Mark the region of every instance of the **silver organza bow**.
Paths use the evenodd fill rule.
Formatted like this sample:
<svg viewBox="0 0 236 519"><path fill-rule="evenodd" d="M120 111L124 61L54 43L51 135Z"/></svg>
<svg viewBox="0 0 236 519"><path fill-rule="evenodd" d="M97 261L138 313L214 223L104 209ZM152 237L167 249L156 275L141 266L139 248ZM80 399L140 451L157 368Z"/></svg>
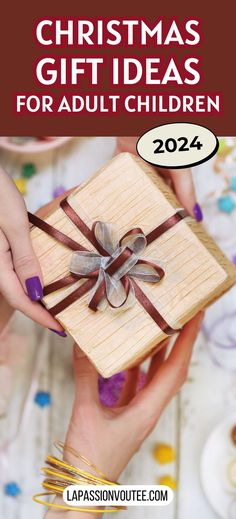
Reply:
<svg viewBox="0 0 236 519"><path fill-rule="evenodd" d="M70 272L78 277L89 278L96 278L96 282L89 294L89 305L96 300L96 309L103 310L109 305L115 309L125 310L134 304L135 298L134 289L132 283L132 278L136 278L145 282L155 283L159 282L164 275L164 271L162 267L155 262L141 256L147 245L147 241L145 235L141 229L133 229L127 233L119 241L116 231L115 226L104 222L96 222L93 227L93 231L95 238L98 243L107 254L106 256L92 251L77 251L72 254L70 265Z"/></svg>

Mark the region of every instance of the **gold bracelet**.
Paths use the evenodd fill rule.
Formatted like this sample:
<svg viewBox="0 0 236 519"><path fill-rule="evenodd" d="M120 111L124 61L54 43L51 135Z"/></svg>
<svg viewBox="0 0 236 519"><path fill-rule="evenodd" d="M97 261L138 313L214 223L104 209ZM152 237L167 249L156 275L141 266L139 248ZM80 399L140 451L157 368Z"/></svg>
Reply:
<svg viewBox="0 0 236 519"><path fill-rule="evenodd" d="M116 512L127 507L116 507L103 509L93 508L91 509L83 507L79 508L66 505L61 505L42 500L41 497L50 496L62 496L65 488L71 484L86 485L84 484L99 485L119 485L119 483L108 480L104 474L90 461L70 446L59 441L55 441L54 445L61 454L66 451L71 453L75 457L79 459L88 466L95 471L97 475L94 475L57 458L51 455L47 455L46 462L49 467L42 467L42 471L46 477L42 483L43 488L50 491L33 495L33 501L51 508L54 508L69 511L75 511L99 513Z"/></svg>

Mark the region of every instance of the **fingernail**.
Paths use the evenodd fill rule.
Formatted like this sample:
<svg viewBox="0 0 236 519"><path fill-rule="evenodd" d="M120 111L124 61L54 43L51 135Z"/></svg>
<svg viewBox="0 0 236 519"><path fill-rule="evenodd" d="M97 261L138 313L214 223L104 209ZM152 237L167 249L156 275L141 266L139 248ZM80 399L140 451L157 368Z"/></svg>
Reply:
<svg viewBox="0 0 236 519"><path fill-rule="evenodd" d="M201 207L198 203L196 203L193 208L194 215L197 222L201 222L203 219L203 215Z"/></svg>
<svg viewBox="0 0 236 519"><path fill-rule="evenodd" d="M51 331L62 337L67 337L67 335L65 331L60 331L52 329L48 329Z"/></svg>
<svg viewBox="0 0 236 519"><path fill-rule="evenodd" d="M39 301L42 299L43 295L43 288L40 280L38 276L34 276L36 277L33 277L26 279L25 283L28 295L32 301Z"/></svg>

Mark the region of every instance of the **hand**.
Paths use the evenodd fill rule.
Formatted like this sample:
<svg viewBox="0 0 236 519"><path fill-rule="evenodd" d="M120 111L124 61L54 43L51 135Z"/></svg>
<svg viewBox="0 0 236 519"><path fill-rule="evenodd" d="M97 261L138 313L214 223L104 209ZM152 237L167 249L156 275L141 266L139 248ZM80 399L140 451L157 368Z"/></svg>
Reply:
<svg viewBox="0 0 236 519"><path fill-rule="evenodd" d="M168 342L152 357L146 379L145 386L137 394L137 384L139 376L139 367L130 369L127 373L126 380L118 404L112 408L105 407L100 403L98 391L98 375L94 367L75 343L73 356L75 385L75 395L71 418L66 438L66 444L74 449L84 456L101 470L107 478L113 481L117 480L129 461L155 426L161 414L171 399L178 391L186 379L193 348L203 317L204 313L200 312L183 327L168 357L166 355L166 349ZM100 514L74 511L65 512L55 509L49 509L44 519L61 519L66 518L77 519L101 519ZM78 466L78 458L65 448L64 453L64 459L70 464ZM63 505L64 503L61 497L56 497L55 504ZM80 467L87 471L87 465Z"/></svg>
<svg viewBox="0 0 236 519"><path fill-rule="evenodd" d="M42 275L38 261L34 253L31 243L29 231L29 226L26 208L22 197L16 187L14 183L4 171L0 168L0 261L1 265L0 274L0 308L4 307L4 313L9 319L9 314L16 308L38 323L59 332L63 330L61 326L39 302L42 298L43 292L43 286Z"/></svg>
<svg viewBox="0 0 236 519"><path fill-rule="evenodd" d="M201 208L197 202L195 192L192 174L190 169L184 169L176 170L170 169L158 168L158 172L166 179L171 182L172 185L177 197L190 214L196 218L196 220L200 222L203 218ZM137 137L117 137L117 146L116 153L127 151L131 153L136 153L136 147Z"/></svg>
<svg viewBox="0 0 236 519"><path fill-rule="evenodd" d="M124 388L117 406L113 408L108 408L100 405L98 390L98 376L95 369L76 344L74 348L75 398L70 424L65 442L86 457L98 467L109 479L116 481L131 458L155 426L163 410L185 381L191 357L193 347L203 316L202 311L183 327L168 357L165 359L166 347L161 349L151 360L146 383L143 389L136 394L136 389L139 367L129 370ZM78 460L73 459L72 455L65 451L65 458L69 463L77 465Z"/></svg>

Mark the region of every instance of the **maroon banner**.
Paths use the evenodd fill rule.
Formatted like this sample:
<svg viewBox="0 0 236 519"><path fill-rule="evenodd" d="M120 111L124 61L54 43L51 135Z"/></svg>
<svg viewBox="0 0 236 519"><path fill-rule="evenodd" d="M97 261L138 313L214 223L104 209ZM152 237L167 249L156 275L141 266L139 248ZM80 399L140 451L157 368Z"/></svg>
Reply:
<svg viewBox="0 0 236 519"><path fill-rule="evenodd" d="M186 1L157 4L153 2L139 3L122 1L117 4L105 1L84 3L75 1L60 3L55 1L27 2L23 0L20 4L5 4L0 23L1 84L0 104L1 135L44 135L47 128L47 135L139 135L150 128L160 124L179 121L193 122L207 126L218 135L235 135L235 79L233 58L236 8L232 0L219 9L216 3L199 1L193 5Z"/></svg>

